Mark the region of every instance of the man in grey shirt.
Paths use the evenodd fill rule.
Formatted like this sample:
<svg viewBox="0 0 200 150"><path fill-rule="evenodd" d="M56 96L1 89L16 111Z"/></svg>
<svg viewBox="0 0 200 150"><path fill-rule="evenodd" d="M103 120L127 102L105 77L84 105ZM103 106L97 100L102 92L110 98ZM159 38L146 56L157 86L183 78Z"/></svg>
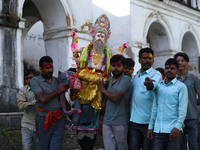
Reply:
<svg viewBox="0 0 200 150"><path fill-rule="evenodd" d="M36 103L38 111L35 122L36 122L36 130L40 143L42 150L61 150L64 137L64 119L62 115L61 114L61 104L59 98L59 94L63 92L67 91L68 87L66 85L60 86L58 88L58 82L56 77L52 76L53 72L53 61L50 56L45 56L40 59L39 63L40 69L41 74L40 75L33 78L30 83L32 89L35 95L36 100L37 102Z"/></svg>
<svg viewBox="0 0 200 150"><path fill-rule="evenodd" d="M123 67L125 62L125 58L121 55L115 55L110 59L111 69L113 76L108 79L107 84L108 84L107 89L104 87L102 79L97 81L98 88L105 96L102 107L102 113L100 118L99 127L99 134L101 134L103 129L103 138L105 149L106 150L128 150L127 137L128 128L128 124L129 118L128 119L129 105L130 92L131 82L131 78L128 76L124 75L123 71Z"/></svg>
<svg viewBox="0 0 200 150"><path fill-rule="evenodd" d="M186 150L187 143L186 138L186 134L188 135L188 139L189 147L190 150L197 150L198 148L197 137L198 139L198 118L197 103L199 103L200 93L200 82L197 76L193 75L188 72L186 67L187 67L189 62L189 58L187 54L185 53L180 52L176 54L175 53L174 57L179 63L179 70L177 75L177 79L182 82L187 86L188 92L188 105L186 118L184 122L185 126L183 129L183 134L184 132L183 139L182 150ZM198 101L197 98L197 93L198 95Z"/></svg>

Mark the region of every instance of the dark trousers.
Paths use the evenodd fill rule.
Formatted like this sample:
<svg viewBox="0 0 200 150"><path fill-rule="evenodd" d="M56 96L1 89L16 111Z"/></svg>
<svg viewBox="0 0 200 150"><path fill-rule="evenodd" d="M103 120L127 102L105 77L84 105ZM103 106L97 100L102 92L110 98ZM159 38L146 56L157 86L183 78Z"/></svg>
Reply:
<svg viewBox="0 0 200 150"><path fill-rule="evenodd" d="M45 117L37 115L35 120L36 122L36 129L37 135L39 139L41 148L43 150L60 150L62 149L62 145L64 138L64 119L63 117L55 122L53 122L53 125L49 127L50 128L45 131L44 132L44 127Z"/></svg>
<svg viewBox="0 0 200 150"><path fill-rule="evenodd" d="M150 140L147 138L148 124L139 124L132 122L129 123L128 139L129 149L132 150L140 150L142 148L144 150L152 150L153 148L153 140Z"/></svg>
<svg viewBox="0 0 200 150"><path fill-rule="evenodd" d="M181 146L182 132L179 132L179 134L177 138L173 140L170 140L169 133L154 133L153 137L154 145L154 150L181 150Z"/></svg>
<svg viewBox="0 0 200 150"><path fill-rule="evenodd" d="M198 150L200 150L200 121L198 124Z"/></svg>
<svg viewBox="0 0 200 150"><path fill-rule="evenodd" d="M187 148L187 142L186 135L187 133L188 137L189 150L196 150L198 149L198 145L197 141L198 137L198 120L196 119L188 119L184 121L185 127L183 129L183 141L181 150L186 150Z"/></svg>
<svg viewBox="0 0 200 150"><path fill-rule="evenodd" d="M78 139L78 142L81 148L81 150L93 150L96 139L96 133L94 136L94 139L90 139L90 138L86 136L85 135L83 139ZM78 133L79 132L83 132L81 131L77 131L77 135Z"/></svg>

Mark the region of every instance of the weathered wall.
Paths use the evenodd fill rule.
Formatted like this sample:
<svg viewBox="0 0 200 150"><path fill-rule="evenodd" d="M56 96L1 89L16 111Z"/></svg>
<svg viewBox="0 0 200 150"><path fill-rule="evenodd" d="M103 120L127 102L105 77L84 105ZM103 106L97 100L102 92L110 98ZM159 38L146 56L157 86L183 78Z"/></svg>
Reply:
<svg viewBox="0 0 200 150"><path fill-rule="evenodd" d="M0 79L0 99L1 103L0 108L0 112L9 112L18 111L17 104L17 99L16 99L19 87L18 80L18 76L17 63L20 60L17 60L17 31L19 19L16 12L17 5L17 1L13 0L3 0L2 3L2 9L0 17L0 70L1 74Z"/></svg>

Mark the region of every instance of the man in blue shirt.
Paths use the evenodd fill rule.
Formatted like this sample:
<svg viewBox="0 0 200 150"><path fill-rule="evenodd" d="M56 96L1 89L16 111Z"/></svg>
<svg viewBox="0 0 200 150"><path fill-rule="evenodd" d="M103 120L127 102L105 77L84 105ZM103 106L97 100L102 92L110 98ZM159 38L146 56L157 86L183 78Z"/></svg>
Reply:
<svg viewBox="0 0 200 150"><path fill-rule="evenodd" d="M153 147L153 142L147 138L148 125L150 120L152 107L154 99L154 91L149 91L144 84L146 76L156 81L153 82L152 89L155 89L162 78L161 74L159 72L152 68L153 61L154 61L153 57L154 53L152 49L148 48L144 48L139 51L139 61L141 65L141 69L138 71L133 80L132 85L132 93L131 104L130 113L129 134L129 146L130 150L139 150L143 147L143 150L151 150Z"/></svg>
<svg viewBox="0 0 200 150"><path fill-rule="evenodd" d="M183 129L183 134L184 132L183 139L182 150L186 150L187 144L186 134L188 135L188 139L189 147L190 150L197 150L198 148L197 137L198 139L198 122L197 99L197 93L198 95L198 99L200 96L200 82L197 76L191 74L187 71L187 67L189 62L189 58L187 54L185 53L180 52L176 54L175 53L174 58L178 61L179 65L179 70L177 75L177 79L182 82L187 86L188 92L188 98L189 96L187 112L186 118L184 122L185 126Z"/></svg>
<svg viewBox="0 0 200 150"><path fill-rule="evenodd" d="M170 58L165 63L165 73L166 77L158 86L155 90L156 92L156 97L153 105L151 118L148 129L147 136L150 140L154 139L154 150L163 150L167 149L172 150L181 150L181 145L180 147L181 141L182 133L180 132L184 126L184 121L187 111L188 100L188 96L187 87L182 83L176 79L176 75L178 71L179 66L178 62L174 59ZM144 83L147 87L153 84L153 80L149 79L151 78L146 78ZM153 134L154 131L154 136Z"/></svg>

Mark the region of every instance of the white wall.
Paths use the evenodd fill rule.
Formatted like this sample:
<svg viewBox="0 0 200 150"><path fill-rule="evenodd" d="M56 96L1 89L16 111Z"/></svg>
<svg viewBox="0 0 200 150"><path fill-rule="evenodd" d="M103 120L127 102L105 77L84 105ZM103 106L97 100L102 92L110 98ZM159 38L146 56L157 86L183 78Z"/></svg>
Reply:
<svg viewBox="0 0 200 150"><path fill-rule="evenodd" d="M39 60L41 57L46 55L45 44L43 38L43 34L44 30L43 27L43 23L40 21L38 21L38 22L34 24L30 30L28 32L24 40L23 50L24 60L24 61L28 63L29 65L34 66L35 69L39 71Z"/></svg>

